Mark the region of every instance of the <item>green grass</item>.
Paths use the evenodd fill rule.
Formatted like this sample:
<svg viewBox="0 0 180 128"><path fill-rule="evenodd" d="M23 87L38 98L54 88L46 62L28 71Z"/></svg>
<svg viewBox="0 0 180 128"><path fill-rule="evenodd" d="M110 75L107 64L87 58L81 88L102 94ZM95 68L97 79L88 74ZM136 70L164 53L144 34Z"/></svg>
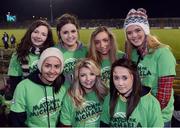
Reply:
<svg viewBox="0 0 180 128"><path fill-rule="evenodd" d="M175 56L177 60L180 60L180 30L178 29L152 29L151 32L154 36L155 34L161 42L169 45L172 49L172 51ZM18 43L26 31L26 29L1 29L0 32L0 37L1 39L4 31L6 31L10 36L13 33L17 39L17 41ZM125 39L124 32L122 29L113 29L112 31L116 37L118 45L118 48L123 51L124 49L124 43ZM82 29L84 30L80 30L80 40L86 44L84 45L88 45L91 33L95 30ZM57 36L56 31L57 30L53 29L54 40L57 42L58 40ZM0 40L0 46L2 47L3 45L2 40Z"/></svg>

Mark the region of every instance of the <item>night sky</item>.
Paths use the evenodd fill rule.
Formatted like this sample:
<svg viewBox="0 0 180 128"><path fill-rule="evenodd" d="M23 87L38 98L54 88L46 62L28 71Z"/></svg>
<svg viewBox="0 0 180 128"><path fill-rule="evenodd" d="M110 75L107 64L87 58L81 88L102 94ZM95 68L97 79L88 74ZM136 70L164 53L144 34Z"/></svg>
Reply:
<svg viewBox="0 0 180 128"><path fill-rule="evenodd" d="M53 18L55 19L64 13L68 12L69 13L76 15L79 19L104 19L121 18L125 18L127 13L131 8L135 8L136 9L142 7L146 9L148 14L149 18L155 18L176 17L180 17L180 5L178 1L179 0L52 0L53 2ZM0 20L4 20L6 12L11 12L11 14L16 15L18 20L25 20L32 19L32 16L42 17L46 17L50 19L50 13L49 0L1 0L0 9Z"/></svg>

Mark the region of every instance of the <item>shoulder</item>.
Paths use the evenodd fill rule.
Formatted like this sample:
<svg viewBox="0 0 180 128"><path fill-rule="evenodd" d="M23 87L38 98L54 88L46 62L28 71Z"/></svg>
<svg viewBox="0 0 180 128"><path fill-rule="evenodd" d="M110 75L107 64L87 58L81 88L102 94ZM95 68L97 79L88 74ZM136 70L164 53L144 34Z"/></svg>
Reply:
<svg viewBox="0 0 180 128"><path fill-rule="evenodd" d="M117 52L117 56L118 58L122 58L125 54L125 53L119 50Z"/></svg>
<svg viewBox="0 0 180 128"><path fill-rule="evenodd" d="M166 61L164 62L168 61L172 61L171 60L175 63L176 63L175 57L174 56L170 49L171 48L165 47L161 47L163 48L158 48L155 52L155 58L161 61L161 62Z"/></svg>
<svg viewBox="0 0 180 128"><path fill-rule="evenodd" d="M66 85L62 85L60 89L60 93L64 95L66 94L67 90L68 89L64 86Z"/></svg>
<svg viewBox="0 0 180 128"><path fill-rule="evenodd" d="M141 97L141 102L140 100L141 103L144 107L145 108L148 110L148 108L154 108L159 105L159 103L157 99L149 92L149 93Z"/></svg>
<svg viewBox="0 0 180 128"><path fill-rule="evenodd" d="M19 62L17 54L17 52L14 52L11 57L11 63L15 63Z"/></svg>
<svg viewBox="0 0 180 128"><path fill-rule="evenodd" d="M12 56L10 57L12 58L16 58L17 60L17 52L13 52Z"/></svg>
<svg viewBox="0 0 180 128"><path fill-rule="evenodd" d="M34 87L34 84L31 80L27 79L22 80L19 84L18 82L18 84L15 90L16 90L16 93L24 93L26 91L30 91L33 84Z"/></svg>
<svg viewBox="0 0 180 128"><path fill-rule="evenodd" d="M156 52L155 50L156 55L172 55L172 53L169 47L161 47L157 49L156 48Z"/></svg>
<svg viewBox="0 0 180 128"><path fill-rule="evenodd" d="M68 92L67 90L64 95L63 102L64 106L73 106L73 99L72 98Z"/></svg>

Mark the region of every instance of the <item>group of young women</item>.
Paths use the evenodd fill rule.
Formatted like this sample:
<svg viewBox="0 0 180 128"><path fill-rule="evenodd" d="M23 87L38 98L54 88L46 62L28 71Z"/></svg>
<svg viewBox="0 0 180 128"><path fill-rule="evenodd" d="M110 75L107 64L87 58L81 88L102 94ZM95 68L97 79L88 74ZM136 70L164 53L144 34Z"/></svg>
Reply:
<svg viewBox="0 0 180 128"><path fill-rule="evenodd" d="M13 96L10 114L10 126L52 127L58 126L81 127L98 127L102 126L117 127L157 127L170 126L173 109L173 92L172 85L175 74L175 69L176 61L168 46L159 42L155 37L150 34L150 30L145 9L136 9L130 10L124 22L124 29L126 38L125 47L125 53L117 49L116 39L108 28L104 26L97 27L92 33L90 39L89 46L87 49L79 39L79 25L76 18L73 15L67 14L62 15L57 21L57 34L59 39L59 43L55 45L52 35L52 30L46 21L38 20L33 23L29 28L22 39L17 48L16 53L13 54L10 62L8 74L10 78L11 89Z"/></svg>

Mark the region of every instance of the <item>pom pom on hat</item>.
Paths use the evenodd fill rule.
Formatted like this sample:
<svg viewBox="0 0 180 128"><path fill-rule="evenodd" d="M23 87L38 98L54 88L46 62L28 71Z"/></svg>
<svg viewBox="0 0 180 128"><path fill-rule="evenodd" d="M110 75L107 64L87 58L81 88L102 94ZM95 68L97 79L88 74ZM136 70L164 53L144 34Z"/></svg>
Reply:
<svg viewBox="0 0 180 128"><path fill-rule="evenodd" d="M54 47L51 47L46 49L41 53L40 58L37 65L40 72L41 72L41 69L42 65L46 58L51 57L56 57L60 60L61 64L61 71L59 72L62 72L64 67L64 61L63 54L59 49Z"/></svg>
<svg viewBox="0 0 180 128"><path fill-rule="evenodd" d="M128 13L124 23L124 28L125 32L128 26L129 27L131 25L137 25L141 27L144 31L147 36L150 32L149 24L148 21L146 13L146 10L142 8L140 8L136 10L135 9L131 9Z"/></svg>

